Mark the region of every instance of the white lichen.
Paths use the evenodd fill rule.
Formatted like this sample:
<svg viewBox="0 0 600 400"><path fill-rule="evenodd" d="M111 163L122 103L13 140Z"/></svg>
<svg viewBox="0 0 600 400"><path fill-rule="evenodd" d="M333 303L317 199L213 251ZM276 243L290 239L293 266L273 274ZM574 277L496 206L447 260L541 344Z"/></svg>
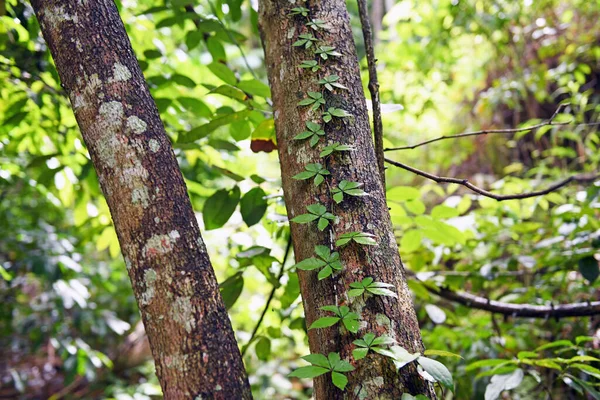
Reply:
<svg viewBox="0 0 600 400"><path fill-rule="evenodd" d="M126 81L130 79L131 79L132 75L129 69L121 63L118 62L114 64L113 69L113 77L109 79L109 82L113 82Z"/></svg>
<svg viewBox="0 0 600 400"><path fill-rule="evenodd" d="M150 150L154 153L158 152L160 148L160 143L155 139L150 139L149 142L149 146Z"/></svg>
<svg viewBox="0 0 600 400"><path fill-rule="evenodd" d="M56 7L49 7L44 10L43 17L42 21L46 21L50 24L52 29L56 29L60 24L64 22L71 21L74 23L78 23L78 16L75 14L71 15L65 12L65 6L58 6Z"/></svg>
<svg viewBox="0 0 600 400"><path fill-rule="evenodd" d="M149 206L150 200L149 194L148 192L148 188L144 186L132 189L132 203L137 204L137 203L141 203L143 208L147 208Z"/></svg>
<svg viewBox="0 0 600 400"><path fill-rule="evenodd" d="M141 134L145 132L147 128L147 124L143 120L138 117L134 115L127 118L126 127L127 125L128 130L134 133L135 134Z"/></svg>
<svg viewBox="0 0 600 400"><path fill-rule="evenodd" d="M155 294L155 283L157 279L157 274L155 270L151 269L147 269L144 273L143 281L145 285L145 289L141 297L141 303L144 305L148 305L151 301Z"/></svg>
<svg viewBox="0 0 600 400"><path fill-rule="evenodd" d="M191 301L191 297L186 296L184 297L177 297L172 305L173 319L178 323L185 329L187 333L191 333L193 329L195 329L197 324L196 320L194 316L194 307Z"/></svg>
<svg viewBox="0 0 600 400"><path fill-rule="evenodd" d="M174 230L168 234L158 235L153 235L147 242L143 249L143 255L146 257L151 257L168 253L172 251L173 247L177 240L180 236L178 231Z"/></svg>

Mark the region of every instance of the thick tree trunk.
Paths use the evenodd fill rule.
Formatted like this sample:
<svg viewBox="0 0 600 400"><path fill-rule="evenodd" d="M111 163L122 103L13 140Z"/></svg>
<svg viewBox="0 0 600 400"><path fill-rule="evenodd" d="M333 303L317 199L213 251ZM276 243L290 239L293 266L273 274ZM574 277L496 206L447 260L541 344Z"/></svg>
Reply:
<svg viewBox="0 0 600 400"><path fill-rule="evenodd" d="M166 399L200 398L249 399L251 395L241 357L195 217L178 164L114 3L110 0L79 1L75 0L33 0L32 4L57 67L63 85L71 100L75 115L99 178L100 184L108 203L156 364L156 370Z"/></svg>
<svg viewBox="0 0 600 400"><path fill-rule="evenodd" d="M302 4L281 0L260 0L260 32L264 43L266 63L273 99L274 114L285 199L289 218L306 213L306 206L319 201L340 219L338 224L319 233L314 223L304 224L290 223L297 262L313 256L316 245L334 246L335 238L344 232L359 231L376 235L378 246L361 246L354 244L338 249L345 269L336 276L319 281L315 271L299 271L301 290L308 325L320 317L327 315L320 307L333 304L345 304L362 316L361 326L357 335L349 333L339 324L323 329L309 330L310 352L324 354L335 351L355 366L356 370L348 374L349 382L344 392L333 386L328 375L315 379L315 394L317 399L359 398L364 399L399 399L402 393L423 394L435 397L431 386L422 379L412 364L397 372L390 360L376 354L370 354L364 359L355 362L351 357L352 342L367 332L389 335L410 352L423 351L419 328L397 247L377 168L357 58L345 2L341 0L310 0ZM352 114L352 118L336 119L325 125L327 145L336 142L357 146L355 151L340 153L327 159L327 168L332 174L326 177L332 187L342 180L362 182L369 197L350 197L337 206L331 198L325 183L315 188L311 180L296 180L291 177L301 172L308 163L325 163L319 155L324 143L312 148L306 142L291 139L305 129L305 121L318 121L322 124L321 111L312 112L309 107L299 107L298 102L305 98L308 91L323 91L327 102L325 109L331 106L341 108ZM298 67L303 60L316 59L313 48L292 47L299 35L314 32L305 26L307 19L297 15L290 15L291 9L300 6L307 7L310 18L323 20L330 28L314 33L321 41L318 45L334 46L342 55L320 63L323 68L315 73ZM399 298L372 296L365 301L361 298L347 299L349 284L367 277L393 285ZM332 74L340 76L339 83L349 88L330 94L317 84L317 80Z"/></svg>

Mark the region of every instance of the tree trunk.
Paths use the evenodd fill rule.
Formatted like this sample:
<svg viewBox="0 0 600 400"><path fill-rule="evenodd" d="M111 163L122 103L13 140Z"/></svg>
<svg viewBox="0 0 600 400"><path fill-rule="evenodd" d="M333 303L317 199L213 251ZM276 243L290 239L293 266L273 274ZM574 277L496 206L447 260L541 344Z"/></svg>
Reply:
<svg viewBox="0 0 600 400"><path fill-rule="evenodd" d="M315 395L317 399L359 398L364 399L399 399L404 392L435 397L432 387L420 377L413 363L397 372L389 359L373 353L359 361L352 360L353 341L368 332L389 335L410 352L422 352L423 346L410 292L407 286L378 172L358 63L347 11L343 0L310 0L302 4L281 0L262 0L259 7L261 35L264 43L266 64L273 97L273 105L284 193L289 219L307 212L305 207L318 201L339 218L338 223L320 233L314 223L302 224L291 222L291 230L297 262L313 256L316 244L335 248L335 240L343 233L354 231L366 232L376 235L378 246L360 246L354 243L338 249L345 268L341 273L319 281L315 271L299 271L301 291L308 326L317 319L330 314L319 310L324 305L347 305L362 318L358 335L351 334L339 323L329 328L308 330L311 353L337 352L357 368L348 374L349 382L343 392L332 384L328 374L315 379ZM312 149L306 141L293 140L294 136L305 130L305 121L322 122L320 110L315 112L298 105L308 91L323 92L327 104L322 108L338 107L352 114L351 118L335 119L325 125L326 139ZM315 59L314 48L292 47L299 34L313 33L320 41L317 45L335 46L342 56L320 61L321 69L316 72L298 67L303 60ZM348 284L370 276L376 281L393 284L399 299L379 296L347 298ZM364 183L364 189L370 196L346 198L340 205L333 202L326 186L334 187L342 179ZM316 187L311 180L296 180L291 177L302 172L307 163L324 163L331 174L325 177L328 183ZM305 25L308 20L300 15L290 15L291 9L299 6L309 9L308 18L323 20L328 26L327 30L313 31ZM326 143L353 144L357 150L340 153L324 159L318 154ZM340 76L339 82L349 89L329 92L317 84L317 80L333 74Z"/></svg>
<svg viewBox="0 0 600 400"><path fill-rule="evenodd" d="M108 203L153 354L160 382L166 399L198 398L251 399L251 394L241 357L210 261L205 248L177 161L133 51L114 2L110 0L79 1L75 0L32 0L33 7L57 67L63 86L70 98L77 121L97 172L101 187Z"/></svg>

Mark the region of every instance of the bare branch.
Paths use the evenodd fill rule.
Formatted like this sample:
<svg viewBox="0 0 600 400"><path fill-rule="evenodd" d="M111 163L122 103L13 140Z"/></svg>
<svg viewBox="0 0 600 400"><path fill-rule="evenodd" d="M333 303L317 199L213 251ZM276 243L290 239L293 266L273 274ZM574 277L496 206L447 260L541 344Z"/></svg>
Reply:
<svg viewBox="0 0 600 400"><path fill-rule="evenodd" d="M385 175L384 149L383 142L383 130L381 114L381 109L379 93L379 85L377 75L376 62L372 37L372 31L369 18L367 4L367 0L357 0L362 28L368 66L369 80L368 86L371 96L373 115L375 150L378 168L381 178L384 194L385 195L386 182Z"/></svg>
<svg viewBox="0 0 600 400"><path fill-rule="evenodd" d="M444 299L452 301L463 305L472 308L512 317L547 318L557 318L576 317L600 315L600 301L590 302L571 303L547 306L526 304L517 304L502 302L464 292L456 292L446 287L432 287L431 285L423 284L427 291ZM420 282L423 282L418 279L415 272L410 270L405 270L408 275Z"/></svg>
<svg viewBox="0 0 600 400"><path fill-rule="evenodd" d="M500 201L529 198L547 194L557 190L567 185L572 182L585 183L590 183L600 178L600 173L573 175L551 185L546 189L510 195L503 195L495 194L472 184L466 179L438 176L418 169L396 161L391 160L386 158L385 161L390 164L439 183L455 183L466 187L472 191L484 196Z"/></svg>
<svg viewBox="0 0 600 400"><path fill-rule="evenodd" d="M466 306L472 308L513 317L546 318L558 318L592 316L600 314L600 301L576 303L572 303L546 306L526 304L516 304L497 301L464 292L455 292L447 288L439 288L438 290L425 286L431 292L443 298Z"/></svg>
<svg viewBox="0 0 600 400"><path fill-rule="evenodd" d="M446 135L425 141L412 145L384 149L384 151L393 151L413 149L436 142L449 139L454 139L474 136L492 134L506 134L524 132L538 129L545 126L564 126L573 124L573 121L563 122L554 122L554 120L558 114L567 104L559 106L551 117L545 121L528 127L504 129L496 129L482 130L452 135ZM574 126L593 126L600 125L600 122L592 122L590 123L585 123L577 124Z"/></svg>

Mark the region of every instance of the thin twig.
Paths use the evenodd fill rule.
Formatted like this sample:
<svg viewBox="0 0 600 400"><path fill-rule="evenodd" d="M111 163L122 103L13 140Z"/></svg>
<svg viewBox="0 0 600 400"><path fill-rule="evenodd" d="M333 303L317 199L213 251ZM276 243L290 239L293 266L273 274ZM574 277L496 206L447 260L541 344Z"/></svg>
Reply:
<svg viewBox="0 0 600 400"><path fill-rule="evenodd" d="M432 174L393 160L385 159L386 162L395 166L401 168L439 183L455 183L466 187L474 192L499 201L519 199L524 199L544 195L557 190L567 185L572 182L585 183L590 183L600 178L600 173L574 175L557 182L542 190L534 191L511 195L503 195L495 194L484 189L478 187L469 182L468 179L464 179L448 177L443 177Z"/></svg>
<svg viewBox="0 0 600 400"><path fill-rule="evenodd" d="M263 310L260 317L255 326L251 335L251 337L247 343L243 348L241 354L243 358L247 351L254 339L257 333L270 306L270 304L278 287L279 286L274 285L268 297ZM278 282L281 278L285 270L285 265L291 250L292 241L290 237L287 244L283 259L281 263L281 267L277 277Z"/></svg>
<svg viewBox="0 0 600 400"><path fill-rule="evenodd" d="M554 122L554 120L558 114L566 105L560 105L549 119L543 122L528 127L504 129L496 129L482 130L451 135L445 135L418 143L413 145L390 148L385 148L384 151L393 151L414 149L425 145L444 140L491 134L506 134L524 132L538 129L545 126L564 126L573 124L573 121L563 122ZM600 122L592 122L590 123L585 123L577 124L574 126L593 126L600 125Z"/></svg>
<svg viewBox="0 0 600 400"><path fill-rule="evenodd" d="M224 30L228 37L234 44L238 49L243 60L247 68L251 74L255 78L253 79L259 80L258 76L250 65L242 48L240 44L231 33L225 24L222 20L218 15L216 8L212 1L208 0L209 5L215 17ZM187 11L187 6L186 9ZM193 6L192 9L193 11Z"/></svg>
<svg viewBox="0 0 600 400"><path fill-rule="evenodd" d="M383 129L381 115L381 109L379 93L379 86L377 74L376 62L372 37L372 31L369 18L367 4L367 0L357 0L359 12L362 28L368 66L369 80L368 86L371 96L373 116L375 151L379 171L381 178L384 194L386 190L385 168L383 138Z"/></svg>

